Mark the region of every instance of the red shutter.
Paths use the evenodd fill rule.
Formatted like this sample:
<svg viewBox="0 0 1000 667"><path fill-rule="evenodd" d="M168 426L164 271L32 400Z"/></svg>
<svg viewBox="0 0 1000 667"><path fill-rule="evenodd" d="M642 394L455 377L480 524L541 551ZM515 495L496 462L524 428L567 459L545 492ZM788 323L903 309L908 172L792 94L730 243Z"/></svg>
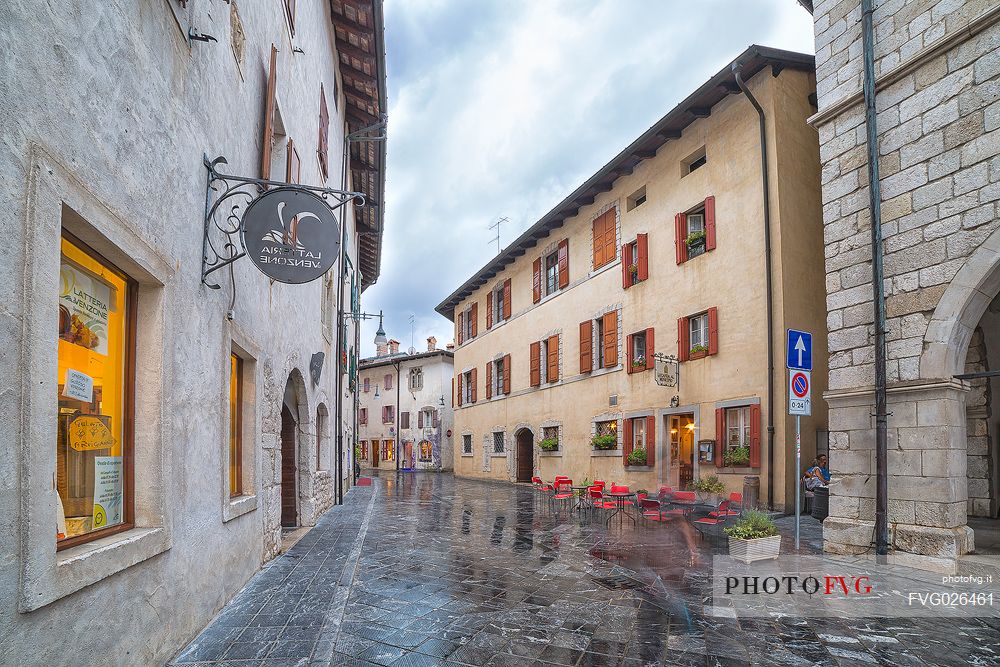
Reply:
<svg viewBox="0 0 1000 667"><path fill-rule="evenodd" d="M633 362L634 360L633 355L634 349L633 351L634 334L630 334L626 336L626 370L628 374L633 374Z"/></svg>
<svg viewBox="0 0 1000 667"><path fill-rule="evenodd" d="M464 341L464 323L465 315L464 311L461 313L459 313L458 324L458 334L457 339L458 345L462 345Z"/></svg>
<svg viewBox="0 0 1000 667"><path fill-rule="evenodd" d="M451 405L453 409L455 406L455 379L454 376L451 380Z"/></svg>
<svg viewBox="0 0 1000 667"><path fill-rule="evenodd" d="M754 468L759 468L761 464L761 408L759 404L750 405L750 458L749 465Z"/></svg>
<svg viewBox="0 0 1000 667"><path fill-rule="evenodd" d="M629 244L623 244L621 247L621 252L622 260L621 264L622 270L623 289L628 289L631 285L631 278L629 268L629 262L627 259L631 254L628 252Z"/></svg>
<svg viewBox="0 0 1000 667"><path fill-rule="evenodd" d="M477 400L477 368L471 368L471 397L470 402L474 404Z"/></svg>
<svg viewBox="0 0 1000 667"><path fill-rule="evenodd" d="M505 395L509 395L511 390L511 372L510 368L511 362L511 355L509 353L503 357L503 370L504 374L503 379L503 390Z"/></svg>
<svg viewBox="0 0 1000 667"><path fill-rule="evenodd" d="M493 362L486 362L486 377L485 394L487 400L492 398L492 383L493 379L492 374L493 366Z"/></svg>
<svg viewBox="0 0 1000 667"><path fill-rule="evenodd" d="M689 321L687 317L678 318L678 331L677 354L679 361L688 361L690 352L689 333Z"/></svg>
<svg viewBox="0 0 1000 667"><path fill-rule="evenodd" d="M502 308L503 318L506 320L511 317L511 279L507 278L505 281L503 287L503 299Z"/></svg>
<svg viewBox="0 0 1000 667"><path fill-rule="evenodd" d="M654 416L651 415L646 417L646 441L647 465L651 466L655 465L656 439L656 420Z"/></svg>
<svg viewBox="0 0 1000 667"><path fill-rule="evenodd" d="M716 307L713 307L708 310L708 336L709 340L708 345L708 355L714 355L718 353L718 315Z"/></svg>
<svg viewBox="0 0 1000 667"><path fill-rule="evenodd" d="M558 371L559 354L558 349L558 335L553 335L548 338L547 343L547 382L551 383L557 381L559 376Z"/></svg>
<svg viewBox="0 0 1000 667"><path fill-rule="evenodd" d="M367 425L367 409L362 407L359 411L359 423L362 425Z"/></svg>
<svg viewBox="0 0 1000 667"><path fill-rule="evenodd" d="M724 467L725 435L726 428L725 419L725 410L722 408L716 408L716 436L714 456L716 467Z"/></svg>
<svg viewBox="0 0 1000 667"><path fill-rule="evenodd" d="M275 107L277 66L276 67L277 49L272 43L265 100L265 115L262 142L261 165L261 179L270 179L270 167L272 152L273 130L274 132L273 121Z"/></svg>
<svg viewBox="0 0 1000 667"><path fill-rule="evenodd" d="M705 201L705 234L706 238L705 247L706 251L715 249L716 245L716 231L715 208L715 201L714 196L708 196Z"/></svg>
<svg viewBox="0 0 1000 667"><path fill-rule="evenodd" d="M654 363L653 356L655 351L654 342L654 328L646 328L646 364L645 368L649 370L654 368Z"/></svg>
<svg viewBox="0 0 1000 667"><path fill-rule="evenodd" d="M675 236L676 262L678 265L683 263L687 260L686 227L686 214L682 213L677 213L675 217Z"/></svg>
<svg viewBox="0 0 1000 667"><path fill-rule="evenodd" d="M590 372L593 370L593 321L590 320L580 323L580 373Z"/></svg>
<svg viewBox="0 0 1000 667"><path fill-rule="evenodd" d="M470 317L471 319L471 337L474 338L478 335L478 302L474 302L471 307Z"/></svg>
<svg viewBox="0 0 1000 667"><path fill-rule="evenodd" d="M604 334L604 359L606 368L615 367L618 363L617 354L618 340L617 321L618 323L617 311L611 311L603 316Z"/></svg>
<svg viewBox="0 0 1000 667"><path fill-rule="evenodd" d="M459 374L457 381L455 385L457 389L457 403L460 408L463 404L463 385L462 387L463 376Z"/></svg>
<svg viewBox="0 0 1000 667"><path fill-rule="evenodd" d="M567 287L569 283L569 268L568 245L568 238L559 242L557 255L558 265L558 283L560 289Z"/></svg>
<svg viewBox="0 0 1000 667"><path fill-rule="evenodd" d="M319 116L319 145L318 152L321 170L324 182L328 177L328 158L329 116L324 87L321 83L320 113Z"/></svg>
<svg viewBox="0 0 1000 667"><path fill-rule="evenodd" d="M493 323L494 301L496 297L496 293L492 290L487 296L485 305L486 315L486 326L487 330L492 329Z"/></svg>
<svg viewBox="0 0 1000 667"><path fill-rule="evenodd" d="M534 259L533 266L533 303L538 303L541 298L541 257Z"/></svg>
<svg viewBox="0 0 1000 667"><path fill-rule="evenodd" d="M530 344L530 382L531 386L536 387L540 385L540 342L536 341Z"/></svg>
<svg viewBox="0 0 1000 667"><path fill-rule="evenodd" d="M623 444L622 449L623 461L627 466L627 459L629 455L633 450L633 427L632 420L626 417L623 421Z"/></svg>
<svg viewBox="0 0 1000 667"><path fill-rule="evenodd" d="M418 428L424 428L424 414L422 409L418 413Z"/></svg>
<svg viewBox="0 0 1000 667"><path fill-rule="evenodd" d="M638 268L637 275L637 281L645 281L648 277L648 234L638 234L636 242L637 246L637 257L638 255L637 266Z"/></svg>

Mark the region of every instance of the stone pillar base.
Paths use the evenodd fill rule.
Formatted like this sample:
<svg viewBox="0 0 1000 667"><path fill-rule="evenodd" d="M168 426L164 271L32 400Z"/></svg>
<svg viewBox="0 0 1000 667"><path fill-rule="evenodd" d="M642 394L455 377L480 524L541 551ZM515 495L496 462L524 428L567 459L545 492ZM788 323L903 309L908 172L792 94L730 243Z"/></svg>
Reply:
<svg viewBox="0 0 1000 667"><path fill-rule="evenodd" d="M966 525L950 528L933 527L899 523L890 525L890 544L895 551L942 558L956 558L974 550L974 532ZM824 551L833 554L855 555L867 552L871 548L874 526L874 522L830 516L823 522Z"/></svg>

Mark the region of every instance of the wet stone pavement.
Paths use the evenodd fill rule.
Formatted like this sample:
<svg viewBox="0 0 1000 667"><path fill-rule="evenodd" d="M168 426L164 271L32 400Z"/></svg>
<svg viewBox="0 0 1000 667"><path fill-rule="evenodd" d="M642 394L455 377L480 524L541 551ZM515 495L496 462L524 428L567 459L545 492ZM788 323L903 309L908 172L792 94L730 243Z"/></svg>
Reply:
<svg viewBox="0 0 1000 667"><path fill-rule="evenodd" d="M395 667L545 665L867 665L997 665L1000 627L996 620L870 619L864 621L832 619L727 619L708 616L704 606L711 601L710 560L722 547L690 540L672 525L606 527L603 521L554 512L529 487L456 479L447 474L419 473L376 477L373 486L352 488L342 507L333 508L289 552L267 564L171 664L181 667L294 667L391 665ZM819 523L804 519L803 552L820 550ZM783 519L783 552L792 551L788 519ZM608 583L635 587L606 588L596 580L611 577Z"/></svg>

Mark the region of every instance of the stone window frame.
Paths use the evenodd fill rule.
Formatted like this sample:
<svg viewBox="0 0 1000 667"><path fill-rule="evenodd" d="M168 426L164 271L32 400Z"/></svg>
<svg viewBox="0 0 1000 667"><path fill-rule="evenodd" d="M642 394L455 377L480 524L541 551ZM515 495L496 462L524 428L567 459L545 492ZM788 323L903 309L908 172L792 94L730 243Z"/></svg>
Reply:
<svg viewBox="0 0 1000 667"><path fill-rule="evenodd" d="M21 293L35 296L25 302L21 349L23 364L34 372L23 376L20 388L19 471L18 493L22 509L17 529L21 552L17 603L21 613L31 612L166 551L172 546L172 496L166 489L171 463L165 443L172 442L170 414L166 411L165 389L172 385L169 345L164 345L169 330L168 305L172 296L167 288L173 277L172 264L132 230L134 225L122 219L96 197L71 171L38 145L33 145L30 160ZM37 444L56 441L56 328L52 326L57 308L61 234L64 228L113 263L137 283L136 383L135 412L148 418L136 421L133 452L135 459L134 528L57 552L52 528L57 511L57 499L51 481L56 470L52 449Z"/></svg>
<svg viewBox="0 0 1000 667"><path fill-rule="evenodd" d="M623 449L622 441L623 425L623 412L607 412L595 415L591 419L591 438L597 435L597 422L616 422L616 448L609 450L597 450L591 444L590 449L592 457L599 457L614 456L621 457Z"/></svg>
<svg viewBox="0 0 1000 667"><path fill-rule="evenodd" d="M261 440L261 434L257 404L257 395L260 385L259 369L260 347L234 321L228 323L228 334L224 350L228 359L230 354L236 354L242 361L242 454L243 458L242 477L244 493L238 496L231 496L229 473L230 460L229 435L230 394L228 381L222 383L223 428L221 432L226 436L222 438L222 522L226 523L242 515L256 510L258 505L258 486L260 458L258 444Z"/></svg>
<svg viewBox="0 0 1000 667"><path fill-rule="evenodd" d="M563 445L564 441L563 436L563 424L561 421L547 420L539 423L539 431L541 435L536 441L535 448L539 456L544 456L548 457L555 456L562 456L564 449ZM538 442L545 438L545 430L554 427L557 431L557 437L559 444L556 450L548 451L541 450Z"/></svg>
<svg viewBox="0 0 1000 667"><path fill-rule="evenodd" d="M565 380L564 365L565 361L563 328L559 328L550 330L543 334L539 341L539 373L540 383L538 387L533 388L539 390L562 384ZM557 380L551 383L548 378L548 359L547 340L553 336L557 336Z"/></svg>
<svg viewBox="0 0 1000 667"><path fill-rule="evenodd" d="M493 437L493 455L506 455L506 440L505 431L495 431L492 433ZM499 442L499 450L497 448Z"/></svg>
<svg viewBox="0 0 1000 667"><path fill-rule="evenodd" d="M474 433L470 430L461 432L462 440L462 447L461 456L465 458L474 458L475 451L474 442ZM467 452L465 446L467 436L469 439L469 448Z"/></svg>

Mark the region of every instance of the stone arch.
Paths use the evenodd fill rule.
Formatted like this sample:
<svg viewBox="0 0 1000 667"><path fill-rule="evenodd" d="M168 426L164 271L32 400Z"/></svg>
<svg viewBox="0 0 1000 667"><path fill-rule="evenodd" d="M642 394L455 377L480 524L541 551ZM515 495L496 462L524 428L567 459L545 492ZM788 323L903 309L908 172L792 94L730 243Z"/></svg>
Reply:
<svg viewBox="0 0 1000 667"><path fill-rule="evenodd" d="M513 481L530 481L531 477L538 468L537 453L537 443L535 429L528 423L519 423L512 429L513 441L508 458L510 465L510 476ZM523 460L524 467L522 471L521 464ZM530 471L527 469L530 462Z"/></svg>
<svg viewBox="0 0 1000 667"><path fill-rule="evenodd" d="M294 500L297 525L311 525L315 518L310 501L313 478L312 462L315 455L315 439L313 415L303 374L297 367L292 367L285 382L282 398L282 409L287 408L294 419L294 453L290 452L283 439L280 443L280 466L277 471L278 477L276 481L281 489L283 524L288 523L286 513L291 511L289 504ZM294 494L285 486L293 480L294 484ZM286 468L290 454L293 471Z"/></svg>
<svg viewBox="0 0 1000 667"><path fill-rule="evenodd" d="M315 445L315 468L317 472L323 470L329 470L331 458L330 453L330 415L328 407L324 401L319 401L316 408L315 437L314 441Z"/></svg>
<svg viewBox="0 0 1000 667"><path fill-rule="evenodd" d="M952 280L941 297L928 325L924 340L924 347L920 360L920 374L922 379L948 379L957 374L963 373L969 345L975 330L991 302L1000 292L1000 229L997 229L971 254L961 269Z"/></svg>

